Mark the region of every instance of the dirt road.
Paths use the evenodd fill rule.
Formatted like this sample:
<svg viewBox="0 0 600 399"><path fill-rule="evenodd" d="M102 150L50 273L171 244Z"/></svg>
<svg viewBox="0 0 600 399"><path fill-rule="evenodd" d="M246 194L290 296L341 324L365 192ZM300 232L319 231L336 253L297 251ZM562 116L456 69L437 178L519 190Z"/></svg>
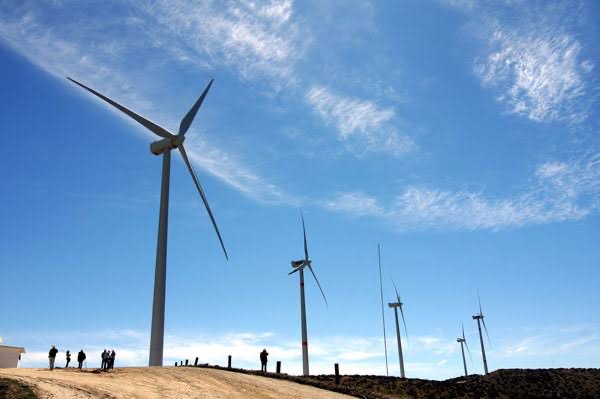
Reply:
<svg viewBox="0 0 600 399"><path fill-rule="evenodd" d="M63 398L67 399L94 398L194 398L217 399L251 399L266 398L297 399L304 398L327 399L346 399L351 397L344 395L286 381L204 368L165 367L161 368L121 368L105 373L73 369L50 371L46 369L0 369L0 376L18 379L32 386L40 398Z"/></svg>

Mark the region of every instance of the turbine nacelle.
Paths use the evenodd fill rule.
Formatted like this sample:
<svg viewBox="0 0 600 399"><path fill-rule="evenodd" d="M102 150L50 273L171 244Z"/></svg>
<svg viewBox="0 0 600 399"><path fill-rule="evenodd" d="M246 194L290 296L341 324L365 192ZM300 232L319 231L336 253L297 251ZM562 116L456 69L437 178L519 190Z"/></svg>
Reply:
<svg viewBox="0 0 600 399"><path fill-rule="evenodd" d="M460 342L465 343L466 341L466 339L461 338L457 338L457 342L462 343Z"/></svg>
<svg viewBox="0 0 600 399"><path fill-rule="evenodd" d="M481 319L481 320L485 317L481 314L477 315L475 315L471 317L475 320Z"/></svg>
<svg viewBox="0 0 600 399"><path fill-rule="evenodd" d="M171 150L177 148L182 145L186 137L182 135L174 135L169 138L165 138L151 143L150 147L150 151L155 155L159 155L163 154L166 149Z"/></svg>
<svg viewBox="0 0 600 399"><path fill-rule="evenodd" d="M397 303L388 303L388 306L391 308L402 307L403 305L403 303L399 302L395 302Z"/></svg>

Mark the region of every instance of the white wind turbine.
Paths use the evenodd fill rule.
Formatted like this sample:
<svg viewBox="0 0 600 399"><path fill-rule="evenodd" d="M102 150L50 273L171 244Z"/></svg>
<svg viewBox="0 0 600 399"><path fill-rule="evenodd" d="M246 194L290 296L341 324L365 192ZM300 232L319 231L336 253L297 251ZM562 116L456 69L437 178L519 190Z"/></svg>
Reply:
<svg viewBox="0 0 600 399"><path fill-rule="evenodd" d="M485 324L479 293L478 292L479 312L477 315L472 316L473 319L478 321L477 322L480 340L482 354L484 369L486 376L488 373L488 369L487 360L485 352L484 342L482 333L481 324L483 324L488 341L488 343L490 342L488 333L487 328Z"/></svg>
<svg viewBox="0 0 600 399"><path fill-rule="evenodd" d="M301 214L304 240L304 247L305 257L303 260L291 261L291 264L294 270L287 275L290 275L298 271L300 275L300 286L301 308L301 319L302 343L303 376L309 376L308 346L307 331L304 284L304 268L308 267L316 282L321 292L327 306L327 300L318 280L312 268L311 264L312 262L309 257L308 251L306 234L304 221L302 213Z"/></svg>
<svg viewBox="0 0 600 399"><path fill-rule="evenodd" d="M213 79L180 123L179 131L176 135L92 89L68 77L69 80L108 103L127 115L162 139L154 142L150 145L150 149L153 154L163 156L160 208L156 258L152 320L149 360L149 366L162 366L163 358L166 279L167 238L168 220L168 211L171 153L172 149L178 149L190 173L214 227L226 258L228 257L225 247L205 194L187 156L183 143L185 139L185 135L204 100L213 82Z"/></svg>
<svg viewBox="0 0 600 399"><path fill-rule="evenodd" d="M471 354L465 337L464 326L463 324L462 326L462 337L457 338L457 343L458 341L461 345L462 358L464 367L465 376L468 376L467 366L466 361L464 349L465 346L467 350L470 357L471 359Z"/></svg>
<svg viewBox="0 0 600 399"><path fill-rule="evenodd" d="M389 307L394 309L396 328L398 348L400 369L400 377L405 379L404 361L402 348L400 328L398 314L398 307L400 310L402 319L404 327L408 342L408 335L406 327L405 319L403 311L403 304L400 299L395 283L392 279L396 295L397 302L392 303L388 303Z"/></svg>
<svg viewBox="0 0 600 399"><path fill-rule="evenodd" d="M386 366L386 376L389 376L388 358L387 347L386 329L385 322L384 308L383 291L382 275L381 262L381 257L380 244L378 244L378 257L379 273L380 289L381 309L382 319L384 343L385 358Z"/></svg>

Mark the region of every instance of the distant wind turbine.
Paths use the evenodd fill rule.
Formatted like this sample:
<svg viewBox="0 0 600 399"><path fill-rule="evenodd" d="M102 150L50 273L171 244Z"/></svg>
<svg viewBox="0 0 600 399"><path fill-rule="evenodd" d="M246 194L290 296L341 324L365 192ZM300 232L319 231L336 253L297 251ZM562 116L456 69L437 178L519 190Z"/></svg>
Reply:
<svg viewBox="0 0 600 399"><path fill-rule="evenodd" d="M393 303L388 303L389 307L394 309L396 328L398 348L400 369L400 377L405 378L404 360L403 355L401 339L400 328L398 314L398 307L400 310L402 319L407 337L408 342L408 335L406 327L405 319L403 311L403 303L402 303L395 284L392 278L392 282L394 286L397 301Z"/></svg>
<svg viewBox="0 0 600 399"><path fill-rule="evenodd" d="M471 354L465 337L464 326L463 324L462 327L462 337L457 338L457 343L458 341L461 345L462 358L464 367L465 376L468 376L467 366L465 356L464 348L465 346L467 350L470 358L471 358Z"/></svg>
<svg viewBox="0 0 600 399"><path fill-rule="evenodd" d="M483 324L488 341L488 343L490 342L489 337L482 310L481 302L480 297L478 291L479 313L471 317L477 321L478 328L480 340L482 354L484 369L486 376L488 373L488 368L486 356L485 351L484 342L482 333L481 324Z"/></svg>
<svg viewBox="0 0 600 399"><path fill-rule="evenodd" d="M163 155L159 224L157 245L152 320L149 360L149 366L162 366L163 356L166 280L166 267L169 193L171 154L172 149L178 149L191 175L195 185L205 206L217 235L226 258L228 257L225 247L205 194L195 173L190 163L183 144L186 133L190 127L195 116L203 102L213 82L213 79L180 123L179 131L176 135L92 89L68 77L66 78L91 93L108 103L136 121L162 139L151 143L150 148L151 152L156 155Z"/></svg>
<svg viewBox="0 0 600 399"><path fill-rule="evenodd" d="M304 241L304 249L305 257L303 260L291 261L291 264L294 270L288 274L290 275L299 271L300 279L301 314L302 344L303 376L309 376L309 371L308 346L307 331L304 284L304 268L308 267L316 282L321 292L327 306L327 300L318 280L312 268L311 264L312 262L309 257L304 219L302 213L301 213Z"/></svg>
<svg viewBox="0 0 600 399"><path fill-rule="evenodd" d="M380 246L378 243L378 258L379 270L380 292L381 304L382 322L383 326L384 348L385 352L386 370L386 376L389 376L388 360L387 345L386 331L385 320L384 310L383 289L382 278L381 259Z"/></svg>

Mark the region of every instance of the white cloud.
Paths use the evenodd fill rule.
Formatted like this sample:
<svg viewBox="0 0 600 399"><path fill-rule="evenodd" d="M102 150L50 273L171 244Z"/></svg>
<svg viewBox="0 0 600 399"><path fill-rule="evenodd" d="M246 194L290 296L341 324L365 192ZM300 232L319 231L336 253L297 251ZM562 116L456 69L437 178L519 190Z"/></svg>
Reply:
<svg viewBox="0 0 600 399"><path fill-rule="evenodd" d="M337 130L337 136L339 140L347 144L355 153L362 154L375 151L382 152L387 152L397 156L415 149L415 145L411 139L401 134L393 124L395 112L392 108L380 108L375 102L340 95L323 86L314 86L306 93L305 100L327 125L334 126Z"/></svg>
<svg viewBox="0 0 600 399"><path fill-rule="evenodd" d="M448 228L472 230L483 229L497 230L528 225L570 220L578 220L600 209L600 154L594 154L569 162L550 162L539 165L530 188L524 192L511 197L503 198L486 197L483 192L441 190L417 186L409 186L396 196L390 204L386 206L378 199L361 192L351 192L339 193L319 204L327 209L349 214L353 216L375 216L402 228L418 229L429 228Z"/></svg>
<svg viewBox="0 0 600 399"><path fill-rule="evenodd" d="M224 3L176 1L162 1L146 4L142 7L146 17L150 16L150 26L145 28L154 45L179 55L181 60L196 63L203 67L227 66L235 69L244 79L267 78L275 88L282 88L295 82L294 66L310 42L310 36L293 18L293 1L286 0L279 2L274 1L261 4L249 1L229 2L225 3L224 10L220 8Z"/></svg>
<svg viewBox="0 0 600 399"><path fill-rule="evenodd" d="M441 4L446 6L453 7L465 12L469 12L473 10L478 6L479 2L478 0L440 0Z"/></svg>
<svg viewBox="0 0 600 399"><path fill-rule="evenodd" d="M326 209L336 211L344 212L356 216L380 215L384 213L384 211L378 204L376 199L362 192L342 192L337 194L332 198L323 201L319 204Z"/></svg>
<svg viewBox="0 0 600 399"><path fill-rule="evenodd" d="M572 34L563 29L562 20L557 20L555 15L546 18L545 11L541 10L532 17L537 21L520 20L516 23L504 24L492 19L485 24L493 30L484 34L488 54L475 62L475 72L484 86L497 89L497 100L506 106L508 112L526 117L537 122L563 121L574 124L581 122L587 117L589 108L590 74L594 66L591 61L583 58L581 42ZM522 15L531 15L521 9L514 9ZM554 7L551 12L556 12Z"/></svg>
<svg viewBox="0 0 600 399"><path fill-rule="evenodd" d="M0 345L4 343L2 342L4 342L2 337L0 335Z"/></svg>

